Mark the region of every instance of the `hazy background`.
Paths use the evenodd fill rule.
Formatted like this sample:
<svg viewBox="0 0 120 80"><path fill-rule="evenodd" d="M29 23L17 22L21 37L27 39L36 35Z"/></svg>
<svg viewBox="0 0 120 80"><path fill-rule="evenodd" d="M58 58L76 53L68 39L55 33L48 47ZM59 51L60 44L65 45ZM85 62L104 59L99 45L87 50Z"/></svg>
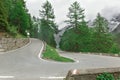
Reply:
<svg viewBox="0 0 120 80"><path fill-rule="evenodd" d="M55 19L58 24L59 24L65 20L66 20L66 16L68 12L68 9L70 6L74 1L78 1L83 9L85 9L86 20L92 19L91 20L95 18L97 13L99 12L105 17L109 19L110 19L113 14L120 13L120 0L47 0L49 1L50 1L53 6L56 17L56 19ZM33 16L39 17L39 11L41 8L41 6L46 0L26 0L27 7L32 16L35 15Z"/></svg>

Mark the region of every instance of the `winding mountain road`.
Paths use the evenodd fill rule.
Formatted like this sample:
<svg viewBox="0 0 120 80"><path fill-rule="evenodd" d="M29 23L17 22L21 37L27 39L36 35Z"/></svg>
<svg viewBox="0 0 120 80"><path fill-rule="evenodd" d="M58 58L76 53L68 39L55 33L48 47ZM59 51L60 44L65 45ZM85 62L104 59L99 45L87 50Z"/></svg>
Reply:
<svg viewBox="0 0 120 80"><path fill-rule="evenodd" d="M30 43L23 47L13 51L7 52L0 52L0 80L63 80L63 79L66 75L69 70L74 69L79 69L102 68L120 67L120 58L114 57L102 56L86 54L78 54L76 53L72 54L68 53L60 52L61 55L72 58L78 61L79 62L71 63L66 63L50 61L44 60L38 57L38 56L42 54L40 54L42 47L43 49L43 45L42 41L35 39L30 39L31 41Z"/></svg>

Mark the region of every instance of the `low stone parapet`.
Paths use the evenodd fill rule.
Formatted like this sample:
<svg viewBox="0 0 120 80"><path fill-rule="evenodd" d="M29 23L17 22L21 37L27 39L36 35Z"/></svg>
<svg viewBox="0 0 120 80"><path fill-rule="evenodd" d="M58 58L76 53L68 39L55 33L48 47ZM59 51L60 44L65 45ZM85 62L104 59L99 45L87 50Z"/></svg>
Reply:
<svg viewBox="0 0 120 80"><path fill-rule="evenodd" d="M80 70L74 69L76 70L70 70L67 75L65 80L96 80L96 77L100 74L104 73L105 72L113 74L116 79L120 77L120 67L116 68L106 68L92 69L80 69L82 70L78 69Z"/></svg>

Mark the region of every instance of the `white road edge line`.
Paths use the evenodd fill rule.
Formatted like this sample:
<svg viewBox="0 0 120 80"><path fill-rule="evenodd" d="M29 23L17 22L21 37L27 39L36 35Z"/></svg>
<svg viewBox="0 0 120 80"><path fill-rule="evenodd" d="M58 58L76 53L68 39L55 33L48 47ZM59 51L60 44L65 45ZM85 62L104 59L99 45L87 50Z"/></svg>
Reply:
<svg viewBox="0 0 120 80"><path fill-rule="evenodd" d="M64 79L66 77L40 77L40 79Z"/></svg>
<svg viewBox="0 0 120 80"><path fill-rule="evenodd" d="M44 43L42 41L42 47L38 55L38 58L41 59L41 55L44 48Z"/></svg>
<svg viewBox="0 0 120 80"><path fill-rule="evenodd" d="M15 76L0 76L0 79L6 79L15 78Z"/></svg>

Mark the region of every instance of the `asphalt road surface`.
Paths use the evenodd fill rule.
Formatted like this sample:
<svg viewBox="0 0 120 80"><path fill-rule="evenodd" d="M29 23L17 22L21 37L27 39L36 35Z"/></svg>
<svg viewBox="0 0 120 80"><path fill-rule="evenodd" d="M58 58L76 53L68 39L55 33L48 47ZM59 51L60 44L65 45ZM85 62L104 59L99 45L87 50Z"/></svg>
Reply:
<svg viewBox="0 0 120 80"><path fill-rule="evenodd" d="M4 53L2 52L0 52L0 80L63 80L63 79L66 75L69 70L74 69L82 69L99 68L107 68L116 67L120 67L120 58L115 57L101 56L96 55L84 54L72 53L74 54L64 52L60 52L60 54L64 56L69 57L76 60L78 62L70 63L66 63L51 61L44 60L38 57L42 54L40 53L43 47L43 45L42 41L35 39L31 39L31 42L25 46L16 50Z"/></svg>

